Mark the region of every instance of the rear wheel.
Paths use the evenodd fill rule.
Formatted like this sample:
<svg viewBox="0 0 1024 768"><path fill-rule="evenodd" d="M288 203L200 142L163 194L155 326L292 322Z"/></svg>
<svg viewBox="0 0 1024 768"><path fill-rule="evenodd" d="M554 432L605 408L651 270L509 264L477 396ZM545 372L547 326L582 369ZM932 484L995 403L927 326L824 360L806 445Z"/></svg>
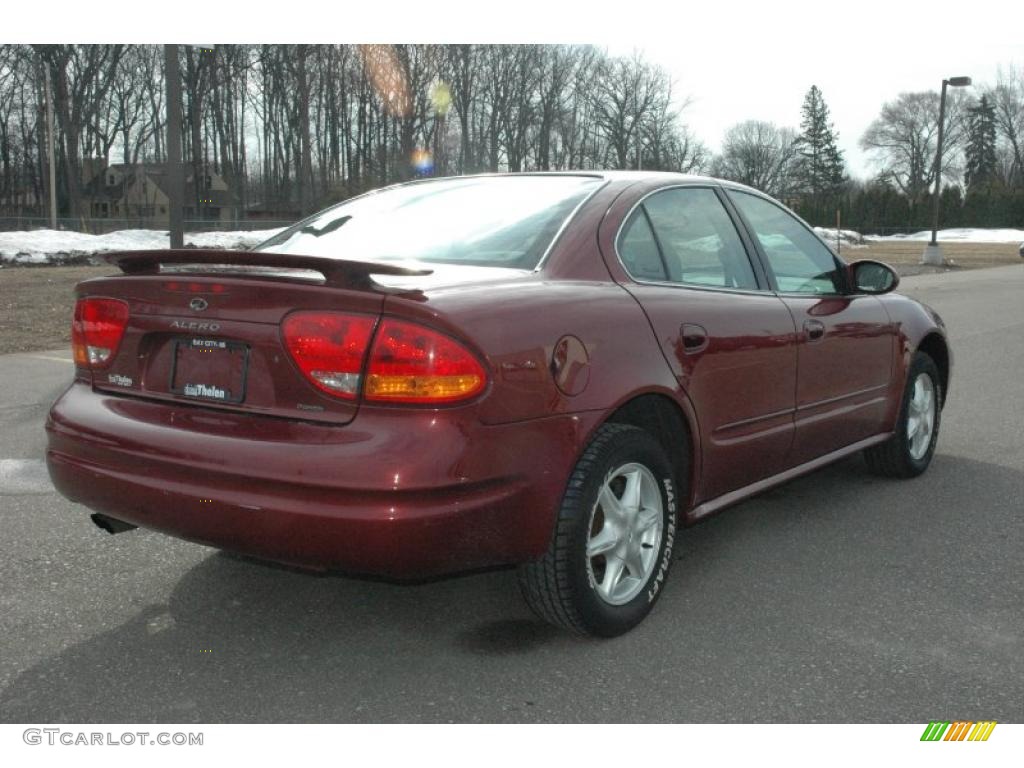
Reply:
<svg viewBox="0 0 1024 768"><path fill-rule="evenodd" d="M873 472L882 476L906 478L914 477L924 472L930 463L936 446L940 423L942 398L940 377L937 367L931 357L922 352L917 352L913 357L901 405L900 415L893 436L883 444L866 449L864 455L869 468Z"/></svg>
<svg viewBox="0 0 1024 768"><path fill-rule="evenodd" d="M673 557L677 499L671 465L657 440L643 430L629 425L607 424L600 428L575 467L564 496L549 551L539 560L520 566L519 581L526 601L540 618L578 633L609 637L625 633L645 617L660 594Z"/></svg>

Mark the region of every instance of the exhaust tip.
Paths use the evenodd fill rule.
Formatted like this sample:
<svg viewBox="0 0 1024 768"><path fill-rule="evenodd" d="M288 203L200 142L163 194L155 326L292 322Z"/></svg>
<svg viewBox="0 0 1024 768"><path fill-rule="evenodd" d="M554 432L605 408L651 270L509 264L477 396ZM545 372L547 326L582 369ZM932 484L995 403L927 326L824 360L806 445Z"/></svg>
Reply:
<svg viewBox="0 0 1024 768"><path fill-rule="evenodd" d="M95 513L90 516L93 523L98 527L110 534L115 534L136 529L138 526L99 513Z"/></svg>

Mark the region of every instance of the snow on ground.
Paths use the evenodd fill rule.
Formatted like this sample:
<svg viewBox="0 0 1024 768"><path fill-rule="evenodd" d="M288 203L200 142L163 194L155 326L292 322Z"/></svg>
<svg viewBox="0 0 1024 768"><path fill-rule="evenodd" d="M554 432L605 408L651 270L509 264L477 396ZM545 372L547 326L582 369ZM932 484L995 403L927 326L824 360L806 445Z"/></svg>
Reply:
<svg viewBox="0 0 1024 768"><path fill-rule="evenodd" d="M151 230L123 230L101 235L42 229L31 231L0 232L0 262L39 264L85 257L113 251L162 249L169 248L169 235L167 231ZM220 249L246 249L254 246L277 233L280 229L218 232L185 233L185 243L194 247Z"/></svg>
<svg viewBox="0 0 1024 768"><path fill-rule="evenodd" d="M94 255L113 251L161 249L169 247L168 231L150 230L122 230L103 235L93 235L74 232L41 229L30 231L0 232L0 263L43 264L85 260ZM224 249L248 249L271 237L282 229L192 233L185 235L185 244L201 248ZM960 228L940 230L938 236L940 241L991 243L1024 243L1024 229L992 229ZM861 245L873 241L928 241L931 235L930 231L884 236L872 235L862 236L859 232L844 229L839 231L844 247ZM835 248L837 229L815 227L815 233Z"/></svg>
<svg viewBox="0 0 1024 768"><path fill-rule="evenodd" d="M938 230L937 237L939 241L949 241L987 243L1024 243L1024 229L987 229L965 228ZM872 241L931 241L931 230L909 234L902 234L883 236L869 235L865 238Z"/></svg>
<svg viewBox="0 0 1024 768"><path fill-rule="evenodd" d="M864 245L864 237L858 231L843 229L838 231L834 228L814 227L814 231L824 240L831 245L835 246L837 239L837 231L841 239L843 245Z"/></svg>

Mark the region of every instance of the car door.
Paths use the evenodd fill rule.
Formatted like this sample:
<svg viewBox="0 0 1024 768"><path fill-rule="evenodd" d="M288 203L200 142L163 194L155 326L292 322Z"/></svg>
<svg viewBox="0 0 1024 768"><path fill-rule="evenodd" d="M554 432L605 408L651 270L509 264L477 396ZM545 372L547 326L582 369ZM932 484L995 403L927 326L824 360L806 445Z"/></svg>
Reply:
<svg viewBox="0 0 1024 768"><path fill-rule="evenodd" d="M729 190L728 194L758 246L774 290L792 313L798 336L798 366L794 441L787 464L795 466L881 432L887 409L887 395L893 367L893 327L881 302L874 296L854 294L848 287L845 267L802 221L768 198L749 192Z"/></svg>
<svg viewBox="0 0 1024 768"><path fill-rule="evenodd" d="M645 310L668 362L691 401L699 423L702 476L697 502L708 500L780 472L792 439L797 357L795 327L787 306L769 290L760 266L748 255L748 247L713 186L682 186L660 190L642 199L627 217L616 241L616 251L630 279L622 282Z"/></svg>

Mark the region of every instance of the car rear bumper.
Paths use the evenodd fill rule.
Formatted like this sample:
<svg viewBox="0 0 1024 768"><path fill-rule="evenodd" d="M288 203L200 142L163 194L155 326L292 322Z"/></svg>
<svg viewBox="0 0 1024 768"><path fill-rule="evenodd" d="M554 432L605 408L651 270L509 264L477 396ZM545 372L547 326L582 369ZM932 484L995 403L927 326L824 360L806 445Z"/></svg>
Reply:
<svg viewBox="0 0 1024 768"><path fill-rule="evenodd" d="M597 414L568 415L498 426L482 426L471 408L415 411L364 407L351 425L336 427L95 393L86 382L75 382L54 405L47 422L47 463L54 485L66 497L114 518L187 539L267 559L313 568L412 578L528 560L546 551L558 503L582 442L597 420Z"/></svg>

